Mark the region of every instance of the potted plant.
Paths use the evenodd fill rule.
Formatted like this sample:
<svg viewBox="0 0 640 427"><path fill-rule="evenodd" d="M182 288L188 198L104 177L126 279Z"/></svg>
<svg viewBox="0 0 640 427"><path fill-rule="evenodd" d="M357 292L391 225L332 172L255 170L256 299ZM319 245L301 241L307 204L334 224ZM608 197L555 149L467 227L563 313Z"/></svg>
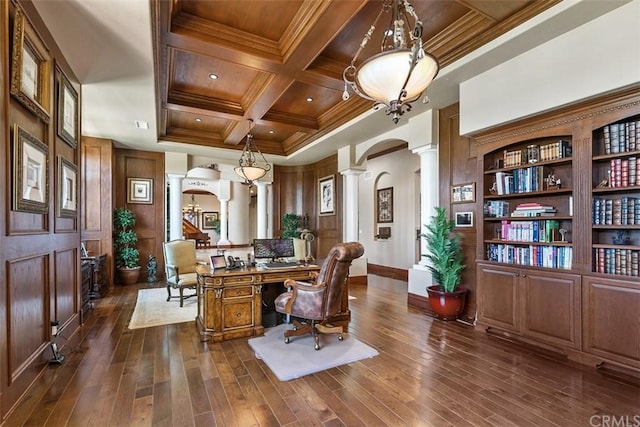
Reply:
<svg viewBox="0 0 640 427"><path fill-rule="evenodd" d="M128 285L137 283L140 275L141 268L139 264L139 250L135 247L138 241L137 235L134 229L136 221L135 215L131 210L124 208L117 208L114 212L113 220L114 236L115 258L115 263L120 275L123 284Z"/></svg>
<svg viewBox="0 0 640 427"><path fill-rule="evenodd" d="M436 214L431 217L431 222L425 225L427 231L420 236L425 238L428 253L424 255L429 261L428 268L432 274L434 284L427 288L431 308L438 317L443 320L455 320L459 315L464 307L467 289L458 286L461 278L461 274L465 267L461 250L461 237L453 232L455 225L454 221L448 218L445 208L435 207Z"/></svg>

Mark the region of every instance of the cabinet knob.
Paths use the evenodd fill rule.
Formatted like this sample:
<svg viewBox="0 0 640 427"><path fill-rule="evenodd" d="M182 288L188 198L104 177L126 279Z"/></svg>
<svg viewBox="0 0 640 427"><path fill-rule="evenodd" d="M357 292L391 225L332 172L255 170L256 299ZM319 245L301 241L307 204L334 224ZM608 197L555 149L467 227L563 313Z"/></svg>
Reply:
<svg viewBox="0 0 640 427"><path fill-rule="evenodd" d="M519 277L521 275L519 273L515 273L515 277Z"/></svg>
<svg viewBox="0 0 640 427"><path fill-rule="evenodd" d="M526 277L526 274L522 274L522 277Z"/></svg>

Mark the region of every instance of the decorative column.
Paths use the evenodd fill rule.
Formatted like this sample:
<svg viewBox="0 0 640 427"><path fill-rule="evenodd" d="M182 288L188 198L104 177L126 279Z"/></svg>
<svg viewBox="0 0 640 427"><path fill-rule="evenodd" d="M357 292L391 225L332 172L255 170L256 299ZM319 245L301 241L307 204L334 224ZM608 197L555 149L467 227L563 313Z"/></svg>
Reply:
<svg viewBox="0 0 640 427"><path fill-rule="evenodd" d="M248 226L249 212L249 192L248 187L237 181L232 181L231 184L233 197L230 199L228 209L234 214L229 216L228 227L228 239L234 244L246 244L250 242L249 235L250 227Z"/></svg>
<svg viewBox="0 0 640 427"><path fill-rule="evenodd" d="M343 202L344 200L343 238L344 242L359 241L359 208L359 176L365 171L358 169L349 169L341 172L344 178L343 183L344 181Z"/></svg>
<svg viewBox="0 0 640 427"><path fill-rule="evenodd" d="M220 238L218 242L219 245L223 245L231 243L228 238L228 209L229 199L219 199L220 203Z"/></svg>
<svg viewBox="0 0 640 427"><path fill-rule="evenodd" d="M268 182L256 182L257 192L257 204L256 208L257 220L257 238L268 238L267 221L267 198Z"/></svg>
<svg viewBox="0 0 640 427"><path fill-rule="evenodd" d="M185 175L179 174L167 174L169 181L169 187L170 191L169 196L169 217L170 223L168 240L183 239L182 220L182 182Z"/></svg>

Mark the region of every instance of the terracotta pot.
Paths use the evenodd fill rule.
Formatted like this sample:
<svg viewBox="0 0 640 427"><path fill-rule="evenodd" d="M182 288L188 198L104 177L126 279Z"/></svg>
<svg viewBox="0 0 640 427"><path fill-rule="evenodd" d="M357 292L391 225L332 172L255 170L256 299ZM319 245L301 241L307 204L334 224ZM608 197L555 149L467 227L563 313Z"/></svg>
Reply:
<svg viewBox="0 0 640 427"><path fill-rule="evenodd" d="M466 288L457 287L453 292L442 292L439 285L432 285L427 288L430 306L438 318L442 320L456 320L464 308L466 298L467 290Z"/></svg>
<svg viewBox="0 0 640 427"><path fill-rule="evenodd" d="M123 285L129 285L136 284L139 279L141 271L141 267L139 266L137 267L131 268L119 267L118 269L121 280Z"/></svg>

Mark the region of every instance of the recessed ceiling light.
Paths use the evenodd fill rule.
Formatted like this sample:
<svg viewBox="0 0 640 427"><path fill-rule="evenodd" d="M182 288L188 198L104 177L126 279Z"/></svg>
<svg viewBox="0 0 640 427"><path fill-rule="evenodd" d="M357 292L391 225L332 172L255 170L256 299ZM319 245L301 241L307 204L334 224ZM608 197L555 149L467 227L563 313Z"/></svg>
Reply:
<svg viewBox="0 0 640 427"><path fill-rule="evenodd" d="M276 132L273 130L269 130L268 132L269 134L273 134Z"/></svg>
<svg viewBox="0 0 640 427"><path fill-rule="evenodd" d="M213 80L216 80L220 77L216 74L214 73L210 73L212 74L209 74L209 78Z"/></svg>
<svg viewBox="0 0 640 427"><path fill-rule="evenodd" d="M136 120L134 122L136 127L140 129L149 129L149 125L148 122L144 121Z"/></svg>
<svg viewBox="0 0 640 427"><path fill-rule="evenodd" d="M312 102L313 100L313 98L311 97L307 97L306 100L306 102Z"/></svg>
<svg viewBox="0 0 640 427"><path fill-rule="evenodd" d="M202 119L198 117L199 118L195 118L195 121L198 122L202 122Z"/></svg>

